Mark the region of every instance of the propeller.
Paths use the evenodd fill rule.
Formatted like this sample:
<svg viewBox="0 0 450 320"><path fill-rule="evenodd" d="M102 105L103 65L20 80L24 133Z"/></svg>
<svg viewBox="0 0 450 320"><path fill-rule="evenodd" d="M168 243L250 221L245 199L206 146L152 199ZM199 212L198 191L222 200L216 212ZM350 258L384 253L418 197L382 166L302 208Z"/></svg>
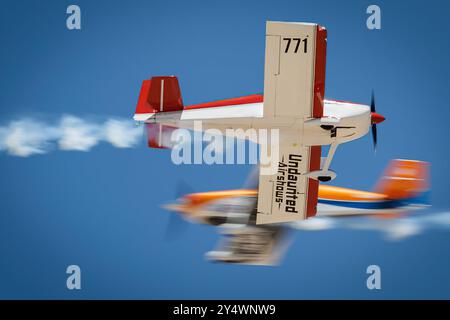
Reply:
<svg viewBox="0 0 450 320"><path fill-rule="evenodd" d="M251 169L249 174L245 182L244 183L242 188L245 189L258 189L259 183L259 165L254 165Z"/></svg>
<svg viewBox="0 0 450 320"><path fill-rule="evenodd" d="M182 217L180 212L173 212L173 211L168 214L170 214L168 223L166 227L166 231L165 235L166 239L171 240L178 236L186 230L188 224ZM177 200L178 199L187 194L192 193L192 187L185 182L180 180L177 185L175 195Z"/></svg>
<svg viewBox="0 0 450 320"><path fill-rule="evenodd" d="M171 212L169 218L168 225L167 223L165 235L166 240L172 240L177 237L183 232L184 232L186 228L186 224L185 222L180 215L180 213L175 212Z"/></svg>
<svg viewBox="0 0 450 320"><path fill-rule="evenodd" d="M383 122L385 119L385 117L381 115L376 112L375 98L374 91L372 90L370 107L371 115L371 127L373 142L375 152L376 152L377 144L377 124Z"/></svg>
<svg viewBox="0 0 450 320"><path fill-rule="evenodd" d="M258 190L259 186L259 165L254 165L249 174L242 188L244 189L253 190ZM252 225L256 224L257 201L256 197L254 201L253 201L251 210L248 212L249 214L248 218L246 222L247 224L251 224Z"/></svg>
<svg viewBox="0 0 450 320"><path fill-rule="evenodd" d="M376 152L377 142L377 128L376 123L374 123L372 122L371 128L372 132L372 136L373 140L374 149ZM374 93L372 90L371 98L371 102L370 106L371 110L371 114L376 113L375 98Z"/></svg>

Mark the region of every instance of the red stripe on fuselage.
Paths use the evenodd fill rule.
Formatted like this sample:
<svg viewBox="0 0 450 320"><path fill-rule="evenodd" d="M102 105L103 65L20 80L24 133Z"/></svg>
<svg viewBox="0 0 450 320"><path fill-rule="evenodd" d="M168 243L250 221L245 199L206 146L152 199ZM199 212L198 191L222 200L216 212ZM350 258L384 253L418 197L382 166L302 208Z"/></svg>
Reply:
<svg viewBox="0 0 450 320"><path fill-rule="evenodd" d="M259 94L250 95L241 97L225 99L208 102L186 106L185 105L184 110L200 109L205 108L223 107L236 105L262 103L263 101L263 95ZM323 102L318 107L314 107L313 112L313 117L316 118L319 114L323 114ZM353 102L340 100L335 100L325 99L329 102L355 104L359 105L360 103Z"/></svg>
<svg viewBox="0 0 450 320"><path fill-rule="evenodd" d="M263 95L259 94L255 94L251 95L240 97L220 100L209 102L191 105L184 108L185 110L206 108L219 107L237 105L245 104L262 103L263 101Z"/></svg>

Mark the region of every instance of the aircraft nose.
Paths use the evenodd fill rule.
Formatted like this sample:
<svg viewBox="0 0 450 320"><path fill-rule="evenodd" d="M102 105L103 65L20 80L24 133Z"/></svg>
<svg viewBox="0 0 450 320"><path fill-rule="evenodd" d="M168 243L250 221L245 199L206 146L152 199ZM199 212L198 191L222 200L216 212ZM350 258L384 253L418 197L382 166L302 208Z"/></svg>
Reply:
<svg viewBox="0 0 450 320"><path fill-rule="evenodd" d="M372 124L378 124L384 121L385 119L385 117L377 113L373 112L371 114L371 120Z"/></svg>

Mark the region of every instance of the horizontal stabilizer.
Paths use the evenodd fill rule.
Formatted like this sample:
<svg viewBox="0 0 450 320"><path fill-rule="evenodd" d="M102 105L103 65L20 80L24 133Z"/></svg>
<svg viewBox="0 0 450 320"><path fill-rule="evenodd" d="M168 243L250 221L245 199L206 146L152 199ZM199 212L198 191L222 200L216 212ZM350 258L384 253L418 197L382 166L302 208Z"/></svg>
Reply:
<svg viewBox="0 0 450 320"><path fill-rule="evenodd" d="M178 128L160 124L158 123L146 123L147 128L148 146L152 148L171 149L174 144L171 139L172 134L174 130L178 129Z"/></svg>

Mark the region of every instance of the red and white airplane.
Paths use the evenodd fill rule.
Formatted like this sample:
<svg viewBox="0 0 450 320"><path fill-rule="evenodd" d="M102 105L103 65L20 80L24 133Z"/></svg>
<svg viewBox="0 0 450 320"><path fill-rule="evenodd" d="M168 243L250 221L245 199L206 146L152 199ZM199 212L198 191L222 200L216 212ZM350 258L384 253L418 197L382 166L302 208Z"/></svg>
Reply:
<svg viewBox="0 0 450 320"><path fill-rule="evenodd" d="M253 95L187 106L183 105L177 77L154 77L143 82L134 118L136 121L145 122L148 127L149 147L164 147L161 136L166 127L185 128L193 129L194 121L202 120L202 129L218 129L226 135L226 129L279 129L279 168L272 174L260 174L259 181L256 224L280 223L306 219L316 215L319 185L319 181L330 181L337 175L329 168L336 150L340 144L354 140L366 135L371 127L376 144L376 125L385 119L376 112L373 98L371 106L356 103L324 99L327 33L324 27L310 23L266 22L266 35L264 95ZM325 145L330 145L329 152L321 168L321 147ZM265 167L260 165L260 173Z"/></svg>

